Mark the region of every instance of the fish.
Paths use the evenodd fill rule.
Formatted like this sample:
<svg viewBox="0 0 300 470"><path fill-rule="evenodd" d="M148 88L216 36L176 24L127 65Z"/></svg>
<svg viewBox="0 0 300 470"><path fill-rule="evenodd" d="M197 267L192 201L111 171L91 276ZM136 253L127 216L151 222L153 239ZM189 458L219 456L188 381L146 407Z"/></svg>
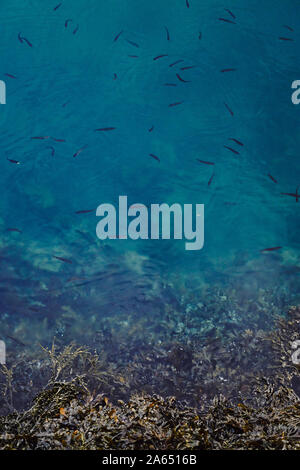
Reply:
<svg viewBox="0 0 300 470"><path fill-rule="evenodd" d="M17 232L21 234L22 234L22 231L20 229L16 228L7 228L6 231L13 232Z"/></svg>
<svg viewBox="0 0 300 470"><path fill-rule="evenodd" d="M154 130L154 126L152 124L151 128L148 129L149 132L152 132Z"/></svg>
<svg viewBox="0 0 300 470"><path fill-rule="evenodd" d="M279 37L279 40L286 41L294 41L294 39L285 37Z"/></svg>
<svg viewBox="0 0 300 470"><path fill-rule="evenodd" d="M68 259L61 257L53 255L54 258L63 262L70 264L72 264L72 261Z"/></svg>
<svg viewBox="0 0 300 470"><path fill-rule="evenodd" d="M203 164L210 165L215 165L215 163L213 162L205 161L198 159L197 160L198 162Z"/></svg>
<svg viewBox="0 0 300 470"><path fill-rule="evenodd" d="M228 19L223 18L219 18L218 17L219 21L227 22L228 23L235 24L237 23L233 21Z"/></svg>
<svg viewBox="0 0 300 470"><path fill-rule="evenodd" d="M234 138L230 138L227 140L230 140L236 143L241 146L244 146L244 144L240 141Z"/></svg>
<svg viewBox="0 0 300 470"><path fill-rule="evenodd" d="M225 12L226 10L232 17L232 18L236 19L236 17L232 12L231 10L225 8Z"/></svg>
<svg viewBox="0 0 300 470"><path fill-rule="evenodd" d="M185 60L181 59L179 60L178 60L170 64L169 67L173 67L173 66L178 64L179 63L183 62Z"/></svg>
<svg viewBox="0 0 300 470"><path fill-rule="evenodd" d="M5 334L5 336L13 341L17 344L21 346L25 346L24 347L26 346L23 342L16 338L7 334Z"/></svg>
<svg viewBox="0 0 300 470"><path fill-rule="evenodd" d="M74 213L76 214L83 214L90 213L96 211L93 209L91 210L79 210Z"/></svg>
<svg viewBox="0 0 300 470"><path fill-rule="evenodd" d="M189 0L186 0L186 5L188 9L190 7Z"/></svg>
<svg viewBox="0 0 300 470"><path fill-rule="evenodd" d="M73 156L75 158L87 147L85 146L81 148L74 153Z"/></svg>
<svg viewBox="0 0 300 470"><path fill-rule="evenodd" d="M17 77L11 74L7 73L4 74L4 75L10 78L16 79Z"/></svg>
<svg viewBox="0 0 300 470"><path fill-rule="evenodd" d="M183 67L179 69L183 71L185 70L187 70L197 67L195 66L187 66Z"/></svg>
<svg viewBox="0 0 300 470"><path fill-rule="evenodd" d="M234 115L233 111L230 109L228 105L224 102L224 104L225 106L232 116Z"/></svg>
<svg viewBox="0 0 300 470"><path fill-rule="evenodd" d="M26 38L25 37L21 37L21 33L19 33L18 36L19 41L22 43L25 41L26 42L28 46L32 48L33 46L31 42Z"/></svg>
<svg viewBox="0 0 300 470"><path fill-rule="evenodd" d="M62 2L60 3L53 8L53 11L59 10L58 9L62 4Z"/></svg>
<svg viewBox="0 0 300 470"><path fill-rule="evenodd" d="M177 106L184 103L183 102L182 100L181 102L177 102L169 104L168 107L173 107Z"/></svg>
<svg viewBox="0 0 300 470"><path fill-rule="evenodd" d="M114 73L114 77L113 80L116 80L117 79L117 75L118 74Z"/></svg>
<svg viewBox="0 0 300 470"><path fill-rule="evenodd" d="M275 183L277 183L277 180L269 173L267 176Z"/></svg>
<svg viewBox="0 0 300 470"><path fill-rule="evenodd" d="M149 155L153 158L159 162L160 162L160 159L155 155L151 153Z"/></svg>
<svg viewBox="0 0 300 470"><path fill-rule="evenodd" d="M73 35L74 35L78 32L79 28L79 25L77 25L75 29L73 31Z"/></svg>
<svg viewBox="0 0 300 470"><path fill-rule="evenodd" d="M140 56L134 55L128 55L128 57L134 58L138 58Z"/></svg>
<svg viewBox="0 0 300 470"><path fill-rule="evenodd" d="M177 86L177 84L171 83L165 83L164 86L168 86L175 87Z"/></svg>
<svg viewBox="0 0 300 470"><path fill-rule="evenodd" d="M45 140L50 138L50 136L35 136L30 138L33 140Z"/></svg>
<svg viewBox="0 0 300 470"><path fill-rule="evenodd" d="M223 72L226 72L236 71L238 69L232 68L228 68L227 69L223 69L219 72L225 73Z"/></svg>
<svg viewBox="0 0 300 470"><path fill-rule="evenodd" d="M235 154L240 155L240 153L236 150L228 146L224 145L224 149L225 148L229 150Z"/></svg>
<svg viewBox="0 0 300 470"><path fill-rule="evenodd" d="M115 36L114 41L115 42L116 42L122 34L123 32L123 30L122 30Z"/></svg>
<svg viewBox="0 0 300 470"><path fill-rule="evenodd" d="M46 148L51 150L51 155L54 156L55 154L55 148L51 146L50 146Z"/></svg>
<svg viewBox="0 0 300 470"><path fill-rule="evenodd" d="M170 36L168 28L166 26L163 28L165 28L167 35L167 40L170 41Z"/></svg>
<svg viewBox="0 0 300 470"><path fill-rule="evenodd" d="M266 248L259 251L264 252L276 251L282 248L281 246L275 246L277 247Z"/></svg>
<svg viewBox="0 0 300 470"><path fill-rule="evenodd" d="M137 44L137 43L130 40L126 39L127 42L133 46L137 48L141 47Z"/></svg>
<svg viewBox="0 0 300 470"><path fill-rule="evenodd" d="M177 77L179 81L186 83L189 83L190 81L185 80L177 73L176 72L176 77Z"/></svg>
<svg viewBox="0 0 300 470"><path fill-rule="evenodd" d="M161 58L166 57L169 55L167 54L162 54L153 58L153 61L155 61Z"/></svg>
<svg viewBox="0 0 300 470"><path fill-rule="evenodd" d="M9 159L7 158L8 161L12 163L20 165L19 164L22 162L13 159Z"/></svg>
<svg viewBox="0 0 300 470"><path fill-rule="evenodd" d="M201 40L202 38L202 32L199 32L198 39Z"/></svg>
<svg viewBox="0 0 300 470"><path fill-rule="evenodd" d="M96 131L111 131L117 129L114 127L104 127L106 128L100 128L94 130Z"/></svg>
<svg viewBox="0 0 300 470"><path fill-rule="evenodd" d="M64 139L59 139L51 137L53 141L54 140L56 142L61 142L59 143L66 142L66 140Z"/></svg>
<svg viewBox="0 0 300 470"><path fill-rule="evenodd" d="M298 192L298 188L297 187L296 192L295 194L291 193L281 193L281 195L285 195L289 196L294 197L296 198L296 202L299 202L299 198L300 196Z"/></svg>
<svg viewBox="0 0 300 470"><path fill-rule="evenodd" d="M214 173L213 173L210 178L208 182L208 186L210 186L212 182L214 177Z"/></svg>
<svg viewBox="0 0 300 470"><path fill-rule="evenodd" d="M284 25L282 26L293 32L294 30L294 29L287 25Z"/></svg>
<svg viewBox="0 0 300 470"><path fill-rule="evenodd" d="M65 28L69 27L68 26L68 23L73 21L71 20L73 19L66 19L65 22Z"/></svg>

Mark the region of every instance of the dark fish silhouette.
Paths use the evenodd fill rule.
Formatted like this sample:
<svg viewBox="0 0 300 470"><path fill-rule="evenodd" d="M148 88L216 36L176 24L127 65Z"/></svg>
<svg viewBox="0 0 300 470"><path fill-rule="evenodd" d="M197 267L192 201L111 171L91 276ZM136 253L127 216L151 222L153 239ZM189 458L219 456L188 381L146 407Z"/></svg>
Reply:
<svg viewBox="0 0 300 470"><path fill-rule="evenodd" d="M259 251L264 252L276 251L282 248L281 246L277 246L277 247L266 248Z"/></svg>
<svg viewBox="0 0 300 470"><path fill-rule="evenodd" d="M228 105L224 102L224 104L225 106L232 116L234 115L233 111L230 109Z"/></svg>
<svg viewBox="0 0 300 470"><path fill-rule="evenodd" d="M180 70L185 71L183 70L187 70L197 67L195 66L184 66L186 67L181 67Z"/></svg>
<svg viewBox="0 0 300 470"><path fill-rule="evenodd" d="M168 107L173 107L177 106L184 103L183 102L182 100L181 102L177 102L169 104Z"/></svg>
<svg viewBox="0 0 300 470"><path fill-rule="evenodd" d="M223 145L225 146L223 147L229 150L235 154L240 155L240 153L234 149L228 146Z"/></svg>
<svg viewBox="0 0 300 470"><path fill-rule="evenodd" d="M115 36L114 41L115 42L116 42L122 34L123 32L123 30L122 30Z"/></svg>
<svg viewBox="0 0 300 470"><path fill-rule="evenodd" d="M157 56L152 59L155 61L161 58L169 56L167 54L163 54L158 56Z"/></svg>
<svg viewBox="0 0 300 470"><path fill-rule="evenodd" d="M4 75L10 78L16 79L16 76L13 75L8 73L5 73Z"/></svg>
<svg viewBox="0 0 300 470"><path fill-rule="evenodd" d="M214 173L213 173L208 182L208 186L210 186L212 182L214 177Z"/></svg>
<svg viewBox="0 0 300 470"><path fill-rule="evenodd" d="M287 25L284 25L282 26L293 32L294 30L294 29Z"/></svg>
<svg viewBox="0 0 300 470"><path fill-rule="evenodd" d="M9 159L7 158L8 161L15 164L19 164L22 162L13 159Z"/></svg>
<svg viewBox="0 0 300 470"><path fill-rule="evenodd" d="M55 154L55 148L51 146L50 146L46 148L51 150L51 155L54 156Z"/></svg>
<svg viewBox="0 0 300 470"><path fill-rule="evenodd" d="M53 255L54 258L63 262L70 264L72 264L72 261L68 259L61 257L60 257Z"/></svg>
<svg viewBox="0 0 300 470"><path fill-rule="evenodd" d="M227 72L235 71L238 69L232 68L228 68L226 69L222 69L221 71L222 73Z"/></svg>
<svg viewBox="0 0 300 470"><path fill-rule="evenodd" d="M232 17L232 18L236 19L236 17L230 10L225 8L225 12L226 10Z"/></svg>
<svg viewBox="0 0 300 470"><path fill-rule="evenodd" d="M205 161L198 159L197 160L198 162L203 164L210 165L215 165L215 163L213 162Z"/></svg>
<svg viewBox="0 0 300 470"><path fill-rule="evenodd" d="M244 144L240 141L234 138L230 138L227 140L230 140L236 143L241 146L244 146Z"/></svg>
<svg viewBox="0 0 300 470"><path fill-rule="evenodd" d="M279 40L286 41L294 41L294 39L285 37L279 37Z"/></svg>
<svg viewBox="0 0 300 470"><path fill-rule="evenodd" d="M94 209L90 210L79 210L74 213L76 214L84 214L94 212Z"/></svg>
<svg viewBox="0 0 300 470"><path fill-rule="evenodd" d="M73 156L75 158L87 147L85 146L81 148L74 153Z"/></svg>
<svg viewBox="0 0 300 470"><path fill-rule="evenodd" d="M65 28L69 27L68 26L68 23L73 21L71 20L73 19L66 19L65 24Z"/></svg>
<svg viewBox="0 0 300 470"><path fill-rule="evenodd" d="M56 6L53 8L53 11L59 10L58 9L62 4L62 2L60 3Z"/></svg>
<svg viewBox="0 0 300 470"><path fill-rule="evenodd" d="M296 198L296 202L299 202L299 196L300 196L298 192L298 188L297 187L295 194L293 193L281 193L281 195L285 195L289 196L294 197Z"/></svg>
<svg viewBox="0 0 300 470"><path fill-rule="evenodd" d="M190 7L189 0L186 0L186 5L188 9Z"/></svg>
<svg viewBox="0 0 300 470"><path fill-rule="evenodd" d="M24 346L26 346L23 342L16 338L7 334L5 334L5 336L13 341L20 346L26 347Z"/></svg>
<svg viewBox="0 0 300 470"><path fill-rule="evenodd" d="M136 43L130 40L126 39L127 42L133 46L137 48L141 47Z"/></svg>
<svg viewBox="0 0 300 470"><path fill-rule="evenodd" d="M22 43L25 41L26 42L28 46L32 48L33 46L31 42L26 38L25 37L21 37L21 33L19 33L18 36L19 41Z"/></svg>
<svg viewBox="0 0 300 470"><path fill-rule="evenodd" d="M114 127L104 127L106 128L100 128L94 130L96 131L111 131L117 129Z"/></svg>
<svg viewBox="0 0 300 470"><path fill-rule="evenodd" d="M275 183L277 183L277 180L270 174L268 174L268 177Z"/></svg>
<svg viewBox="0 0 300 470"><path fill-rule="evenodd" d="M178 60L173 63L169 65L169 67L173 67L175 65L184 61L185 60L181 59L179 60Z"/></svg>
<svg viewBox="0 0 300 470"><path fill-rule="evenodd" d="M219 21L227 22L228 23L235 24L237 23L233 21L228 19L223 18L219 18Z"/></svg>
<svg viewBox="0 0 300 470"><path fill-rule="evenodd" d="M154 130L154 126L151 127L151 129L150 127L148 131L151 132Z"/></svg>
<svg viewBox="0 0 300 470"><path fill-rule="evenodd" d="M50 136L35 136L30 138L33 140L45 140L50 138Z"/></svg>
<svg viewBox="0 0 300 470"><path fill-rule="evenodd" d="M155 155L151 153L149 155L153 158L159 162L160 162L160 159Z"/></svg>
<svg viewBox="0 0 300 470"><path fill-rule="evenodd" d="M74 35L78 32L79 28L79 25L77 25L75 29L73 31L73 35Z"/></svg>
<svg viewBox="0 0 300 470"><path fill-rule="evenodd" d="M176 74L176 78L177 76L178 80L184 83L188 83L191 81L184 80L177 72Z"/></svg>
<svg viewBox="0 0 300 470"><path fill-rule="evenodd" d="M165 28L167 35L167 40L170 41L170 36L168 28L165 26Z"/></svg>
<svg viewBox="0 0 300 470"><path fill-rule="evenodd" d="M59 143L66 142L66 140L64 139L59 139L51 137L53 141L54 140L56 142L61 142Z"/></svg>

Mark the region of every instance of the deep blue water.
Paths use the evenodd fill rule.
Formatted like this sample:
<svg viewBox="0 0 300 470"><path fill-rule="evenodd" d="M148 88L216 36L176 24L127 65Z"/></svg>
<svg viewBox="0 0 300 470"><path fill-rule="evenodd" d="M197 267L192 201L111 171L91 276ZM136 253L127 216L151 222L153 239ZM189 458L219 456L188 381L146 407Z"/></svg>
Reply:
<svg viewBox="0 0 300 470"><path fill-rule="evenodd" d="M298 292L299 240L299 207L296 198L281 193L294 193L300 182L300 107L291 103L291 83L300 78L299 55L299 32L300 4L297 0L277 0L226 2L219 0L190 0L188 9L185 0L87 0L63 0L61 6L54 11L58 1L18 0L0 0L0 77L7 85L7 104L0 107L1 141L0 181L2 190L0 220L2 256L13 260L2 269L1 278L37 279L42 271L47 290L56 274L65 282L72 276L91 277L110 262L148 277L144 264L149 262L157 278L175 274L183 279L204 279L212 285L217 280L241 275L245 281L248 275L262 283L262 276L275 287L282 284L282 267L287 266L293 273L293 292ZM201 251L189 252L184 249L184 241L119 240L101 241L96 238L96 206L106 202L117 205L119 195L127 195L130 203L205 204L205 245ZM262 254L260 250L271 247L282 247L279 251ZM94 132L97 128L116 127L112 132ZM34 295L29 288L22 291L22 298ZM58 256L71 260L72 264L61 262L52 256ZM31 43L32 47L18 39L19 33ZM214 162L215 166L198 163L197 159ZM75 214L78 210L93 210L92 214ZM112 288L108 295L117 297L119 291ZM7 231L10 227L19 229L22 233ZM38 136L52 137L43 140L31 139ZM150 157L150 153L159 156L160 162ZM183 104L169 108L175 101ZM168 55L154 61L155 56ZM223 146L232 147L238 154ZM242 145L228 139L237 139ZM233 22L220 21L219 17ZM233 12L235 19L225 8Z"/></svg>

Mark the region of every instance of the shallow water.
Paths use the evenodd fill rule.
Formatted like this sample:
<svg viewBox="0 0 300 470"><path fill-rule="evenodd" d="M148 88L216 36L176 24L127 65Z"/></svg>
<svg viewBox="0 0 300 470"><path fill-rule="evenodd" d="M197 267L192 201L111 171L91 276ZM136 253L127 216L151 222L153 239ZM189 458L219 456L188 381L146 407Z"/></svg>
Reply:
<svg viewBox="0 0 300 470"><path fill-rule="evenodd" d="M300 14L300 4L295 0L240 1L233 10L236 20L224 9L231 7L218 0L191 1L188 9L185 0L125 0L97 1L67 0L54 12L55 2L2 0L0 7L1 53L1 78L7 85L7 104L1 107L1 256L1 321L5 340L9 334L26 343L50 343L54 335L88 342L85 332L101 322L125 331L140 318L145 336L160 342L160 326L152 326L166 306L184 317L203 316L204 333L216 325L216 317L209 319L199 305L212 289L234 289L240 309L238 318L228 311L223 316L243 329L251 326L251 315L243 315L243 304L258 300L261 289L272 289L276 313L285 313L287 306L299 300L299 206L294 198L280 193L294 193L300 181L299 146L299 108L291 103L291 83L299 78L298 55L299 32L296 21ZM185 251L184 240L97 240L95 208L103 202L117 205L119 195L127 195L129 203L205 204L205 245L201 251ZM263 318L261 327L266 328L274 316L270 308L269 317ZM186 328L184 342L199 327ZM183 329L181 316L170 329ZM94 132L97 128L116 127L112 132ZM66 308L73 312L67 325L64 315ZM277 251L262 253L268 247L283 247ZM197 159L214 162L215 166L198 163ZM18 40L18 32L34 46ZM228 19L237 24L219 21L218 17ZM160 162L150 157L150 153L159 156ZM184 102L174 108L168 105L176 102ZM72 264L59 260L55 256L70 260ZM67 332L70 321L75 332ZM82 210L94 210L89 213L75 214ZM50 137L43 140L31 138L38 136ZM282 35L294 41L281 41ZM237 70L222 73L227 67ZM154 61L161 54L168 55ZM229 139L237 139L243 146Z"/></svg>

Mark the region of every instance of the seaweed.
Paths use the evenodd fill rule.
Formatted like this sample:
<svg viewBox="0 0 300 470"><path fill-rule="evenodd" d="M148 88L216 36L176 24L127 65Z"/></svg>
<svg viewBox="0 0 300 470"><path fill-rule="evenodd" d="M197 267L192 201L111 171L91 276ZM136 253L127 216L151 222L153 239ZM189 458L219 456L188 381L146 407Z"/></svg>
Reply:
<svg viewBox="0 0 300 470"><path fill-rule="evenodd" d="M191 380L185 384L186 395L193 394L197 407L188 405L185 401L172 396L162 396L142 390L136 391L126 400L118 398L121 388L126 396L137 388L127 368L127 376L100 359L97 353L73 343L60 350L53 344L51 348L42 348L45 355L45 366L48 370L48 381L32 402L32 406L25 410L17 412L13 403L13 393L16 368L3 367L2 372L5 378L1 389L9 411L8 415L0 417L0 449L61 449L82 450L145 449L164 450L193 449L210 450L214 449L281 450L300 450L300 399L293 387L294 380L299 377L299 367L291 361L292 341L299 338L300 307L290 307L286 320L278 317L275 330L255 338L255 333L249 330L240 336L244 347L256 339L255 347L260 343L270 345L272 361L269 374L249 374L247 387L234 392L225 396L212 387L212 399L208 395L209 374L202 386L188 391ZM196 353L189 345L184 351L182 344L174 343L173 348L165 351L158 360L157 352L153 352L161 368L168 364L173 373L168 375L169 388L179 389L184 378L182 367L189 374L194 374L195 361L199 363L200 352ZM150 357L146 356L136 367L140 374L145 374L145 364ZM208 350L204 350L202 361L211 362ZM136 368L132 364L131 375ZM212 347L210 342L205 347ZM228 392L228 386L223 389Z"/></svg>

